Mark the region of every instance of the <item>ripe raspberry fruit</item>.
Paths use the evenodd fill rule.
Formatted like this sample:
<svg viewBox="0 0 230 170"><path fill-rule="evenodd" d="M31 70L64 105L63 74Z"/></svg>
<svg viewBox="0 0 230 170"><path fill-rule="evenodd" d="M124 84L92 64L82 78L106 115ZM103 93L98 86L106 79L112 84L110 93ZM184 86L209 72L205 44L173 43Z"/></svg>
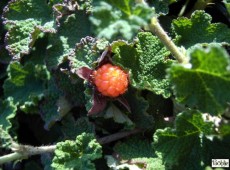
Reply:
<svg viewBox="0 0 230 170"><path fill-rule="evenodd" d="M127 90L128 82L128 76L120 67L111 65L112 64L105 64L98 69L93 72L93 81L97 88L97 90L105 96L112 97L116 97L122 94Z"/></svg>

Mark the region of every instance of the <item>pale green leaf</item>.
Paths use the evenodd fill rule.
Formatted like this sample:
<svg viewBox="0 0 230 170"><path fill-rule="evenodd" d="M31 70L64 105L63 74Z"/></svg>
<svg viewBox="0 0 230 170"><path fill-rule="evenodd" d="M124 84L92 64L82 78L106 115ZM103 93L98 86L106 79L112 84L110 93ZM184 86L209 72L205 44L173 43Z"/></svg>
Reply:
<svg viewBox="0 0 230 170"><path fill-rule="evenodd" d="M60 170L58 169L73 170L95 170L95 165L91 162L101 157L102 155L102 150L100 145L96 140L92 134L84 133L83 133L77 137L75 141L67 140L66 141L57 143L57 146L55 151L55 155L53 159L53 162L51 166L55 169Z"/></svg>
<svg viewBox="0 0 230 170"><path fill-rule="evenodd" d="M131 85L136 88L144 90L144 89L149 90L157 94L160 94L167 98L171 95L170 89L170 85L168 80L166 77L166 68L170 65L171 61L168 57L170 53L163 45L158 38L150 33L143 32L138 34L138 38L139 40L135 48L133 44L127 44L122 41L120 42L115 42L112 46L113 52L116 54L113 59L116 64L121 65L127 70L130 74Z"/></svg>
<svg viewBox="0 0 230 170"><path fill-rule="evenodd" d="M101 38L114 39L122 38L128 40L132 39L139 30L142 27L146 26L153 15L154 13L153 9L146 4L144 3L135 3L134 0L121 0L117 1L109 1L108 3L104 1L101 1L94 6L93 11L93 15L89 18L92 23L94 27L93 28L93 33L98 36L97 37Z"/></svg>
<svg viewBox="0 0 230 170"><path fill-rule="evenodd" d="M10 1L8 5L5 8L3 15L4 22L8 25L8 32L6 36L7 48L11 55L17 58L21 57L24 54L28 54L31 48L36 40L39 33L44 32L56 32L55 28L54 19L52 15L52 8L49 7L45 0L24 0L20 1Z"/></svg>

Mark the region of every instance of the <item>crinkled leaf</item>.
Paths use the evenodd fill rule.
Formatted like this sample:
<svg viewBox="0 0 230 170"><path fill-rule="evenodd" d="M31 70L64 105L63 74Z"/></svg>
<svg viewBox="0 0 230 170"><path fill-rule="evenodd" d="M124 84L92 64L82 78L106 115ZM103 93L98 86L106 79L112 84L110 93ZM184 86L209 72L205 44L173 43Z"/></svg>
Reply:
<svg viewBox="0 0 230 170"><path fill-rule="evenodd" d="M151 0L150 2L153 7L155 8L155 12L159 15L164 14L162 15L167 15L169 11L169 7L168 6L173 3L177 1L178 0Z"/></svg>
<svg viewBox="0 0 230 170"><path fill-rule="evenodd" d="M10 148L11 143L12 145L13 140L10 135L6 130L4 130L2 125L0 123L0 148Z"/></svg>
<svg viewBox="0 0 230 170"><path fill-rule="evenodd" d="M108 42L106 41L101 40L97 40L91 37L86 37L82 39L81 38L81 42L77 44L76 48L75 49L75 53L74 53L69 57L70 63L70 68L73 73L77 74L78 70L84 68L92 69L95 67L95 63L99 58L101 54L100 53L100 52L105 50L106 46L108 46ZM90 70L88 70L88 74L90 74ZM85 69L84 71L86 71Z"/></svg>
<svg viewBox="0 0 230 170"><path fill-rule="evenodd" d="M4 90L4 94L6 98L9 96L13 97L15 103L19 103L21 106L29 104L34 105L36 105L38 102L43 96L43 91L45 88L45 83L48 78L49 73L47 71L46 67L43 65L34 65L31 63L29 63L24 66L20 65L18 62L14 62L9 65L7 72L8 70L8 79L6 79L3 86Z"/></svg>
<svg viewBox="0 0 230 170"><path fill-rule="evenodd" d="M56 169L77 170L94 170L95 168L94 164L91 162L101 157L102 155L102 150L100 145L96 140L92 134L84 133L83 133L77 137L75 141L67 140L66 141L57 143L56 147L55 154L52 165L53 168Z"/></svg>
<svg viewBox="0 0 230 170"><path fill-rule="evenodd" d="M218 45L210 45L205 49L199 46L193 49L190 54L190 60L191 66L186 67L186 66L179 64L175 64L170 68L169 73L169 77L172 81L173 87L174 92L179 102L186 104L193 107L198 107L201 111L210 113L215 115L222 113L227 106L227 104L230 100L230 93L228 89L230 88L230 73L229 69L230 65L230 60L229 56L225 50Z"/></svg>
<svg viewBox="0 0 230 170"><path fill-rule="evenodd" d="M12 98L10 97L8 98L3 101L0 98L0 124L4 130L8 132L9 130L12 126L11 121L10 123L10 119L14 118L16 114L17 107L14 103Z"/></svg>
<svg viewBox="0 0 230 170"><path fill-rule="evenodd" d="M176 34L176 40L178 45L182 45L186 48L188 48L198 43L210 43L214 42L221 43L230 43L230 29L225 25L221 23L211 23L211 16L203 11L196 11L192 14L191 19L190 19L183 17L173 21L172 25L174 30Z"/></svg>
<svg viewBox="0 0 230 170"><path fill-rule="evenodd" d="M76 136L77 136L83 133L83 132L88 133L93 133L94 131L94 126L89 121L87 117L82 117L76 120L74 118L72 115L67 115L62 121L62 131L66 139L71 139L71 140L76 138Z"/></svg>
<svg viewBox="0 0 230 170"><path fill-rule="evenodd" d="M136 48L131 44L127 44L122 41L115 42L112 46L112 50L116 54L113 59L117 64L122 65L126 69L127 69L130 74L131 85L139 89L146 89L151 91L157 94L161 94L165 97L169 97L171 95L169 82L166 76L166 70L171 62L167 57L171 54L166 49L157 37L152 35L151 33L139 33L138 36L139 41Z"/></svg>
<svg viewBox="0 0 230 170"><path fill-rule="evenodd" d="M135 3L134 0L128 0L124 1L110 1L110 4L104 1L101 2L94 6L93 10L93 14L90 18L91 21L94 27L93 26L93 31L95 35L100 38L105 37L103 38L112 39L116 39L120 37L125 38L123 39L129 40L135 36L135 35L141 27L145 26L149 23L148 22L153 15L153 9L146 5L147 4L139 3ZM130 4L135 4L131 6Z"/></svg>
<svg viewBox="0 0 230 170"><path fill-rule="evenodd" d="M123 160L130 160L136 158L147 158L156 157L155 153L154 155L154 150L152 149L151 144L148 140L141 139L136 137L133 137L123 142L119 142L115 145L114 150L116 152L120 155Z"/></svg>
<svg viewBox="0 0 230 170"><path fill-rule="evenodd" d="M161 157L156 157L158 158L151 158L147 159L147 165L146 170L163 170L167 169L163 163L163 162Z"/></svg>
<svg viewBox="0 0 230 170"><path fill-rule="evenodd" d="M76 43L78 43L82 37L84 37L90 34L90 24L88 20L88 16L86 15L85 11L77 11L76 13L69 15L60 19L60 26L56 35L50 35L49 40L50 40L46 58L46 62L49 69L57 68L57 66L63 62L64 58L68 56L72 53L75 48Z"/></svg>
<svg viewBox="0 0 230 170"><path fill-rule="evenodd" d="M130 105L131 109L131 113L129 116L129 117L131 120L137 127L147 129L152 129L153 127L154 121L152 115L149 115L147 112L148 106L148 101L146 100L142 97L136 92L134 90L130 89L128 93L125 94L125 96L127 100Z"/></svg>
<svg viewBox="0 0 230 170"><path fill-rule="evenodd" d="M203 136L215 133L214 132L213 127L213 122L204 120L201 113L197 111L192 110L190 111L185 111L177 116L175 123L175 128L158 129L154 135L154 147L157 152L162 154L163 160L165 164L170 167L175 166L182 167L188 169L202 169L201 163L203 159L202 154L207 155L205 150L202 152L202 146Z"/></svg>
<svg viewBox="0 0 230 170"><path fill-rule="evenodd" d="M31 48L36 40L39 33L42 32L55 32L54 26L54 19L52 15L52 8L50 8L45 0L33 0L13 1L13 0L5 7L3 15L4 21L8 26L8 32L6 38L7 48L11 55L17 58L21 57L21 55L29 53Z"/></svg>
<svg viewBox="0 0 230 170"><path fill-rule="evenodd" d="M106 109L105 113L104 118L113 118L116 123L126 124L127 126L132 127L134 126L134 124L125 113L124 113L118 108L113 104L111 103L109 107Z"/></svg>

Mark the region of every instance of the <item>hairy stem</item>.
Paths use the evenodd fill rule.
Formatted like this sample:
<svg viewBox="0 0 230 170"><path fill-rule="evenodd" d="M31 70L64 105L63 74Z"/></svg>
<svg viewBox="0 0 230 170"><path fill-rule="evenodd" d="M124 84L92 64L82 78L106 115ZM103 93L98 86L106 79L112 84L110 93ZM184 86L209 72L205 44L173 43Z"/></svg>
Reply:
<svg viewBox="0 0 230 170"><path fill-rule="evenodd" d="M23 145L15 144L16 143L12 144L12 150L15 152L7 155L5 155L0 157L0 165L3 164L7 162L11 162L12 161L24 159L28 157L29 156L40 154L52 152L54 152L56 145L47 146L43 146L37 147L27 145Z"/></svg>
<svg viewBox="0 0 230 170"><path fill-rule="evenodd" d="M44 146L37 147L26 145L21 145L14 143L12 145L12 151L14 151L14 153L9 153L11 154L5 155L0 157L0 165L5 163L17 160L25 159L30 156L40 154L54 152L56 148L56 145ZM101 138L97 139L100 144L104 144L109 143L134 134L141 132L141 130L139 129L134 129L134 130L122 132L117 132L119 133L114 134Z"/></svg>
<svg viewBox="0 0 230 170"><path fill-rule="evenodd" d="M156 35L166 47L178 61L180 63L186 63L188 62L186 56L180 51L179 51L178 47L174 44L169 36L168 36L159 23L156 17L153 17L151 20L150 29L152 32L156 34Z"/></svg>
<svg viewBox="0 0 230 170"><path fill-rule="evenodd" d="M5 163L13 161L22 159L27 158L26 156L20 153L16 152L14 153L13 153L6 155L0 157L0 165Z"/></svg>

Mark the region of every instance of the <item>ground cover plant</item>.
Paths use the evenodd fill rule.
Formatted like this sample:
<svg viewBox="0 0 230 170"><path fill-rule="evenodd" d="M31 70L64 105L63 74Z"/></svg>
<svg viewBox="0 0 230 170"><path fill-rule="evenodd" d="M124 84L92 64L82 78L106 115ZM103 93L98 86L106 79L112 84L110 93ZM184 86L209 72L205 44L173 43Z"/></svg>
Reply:
<svg viewBox="0 0 230 170"><path fill-rule="evenodd" d="M171 170L178 169L195 170L212 169L212 159L230 159L230 27L230 0L145 0L10 0L0 0L0 84L0 169L5 170L18 169L31 170L52 170L104 170L108 169L115 170Z"/></svg>

